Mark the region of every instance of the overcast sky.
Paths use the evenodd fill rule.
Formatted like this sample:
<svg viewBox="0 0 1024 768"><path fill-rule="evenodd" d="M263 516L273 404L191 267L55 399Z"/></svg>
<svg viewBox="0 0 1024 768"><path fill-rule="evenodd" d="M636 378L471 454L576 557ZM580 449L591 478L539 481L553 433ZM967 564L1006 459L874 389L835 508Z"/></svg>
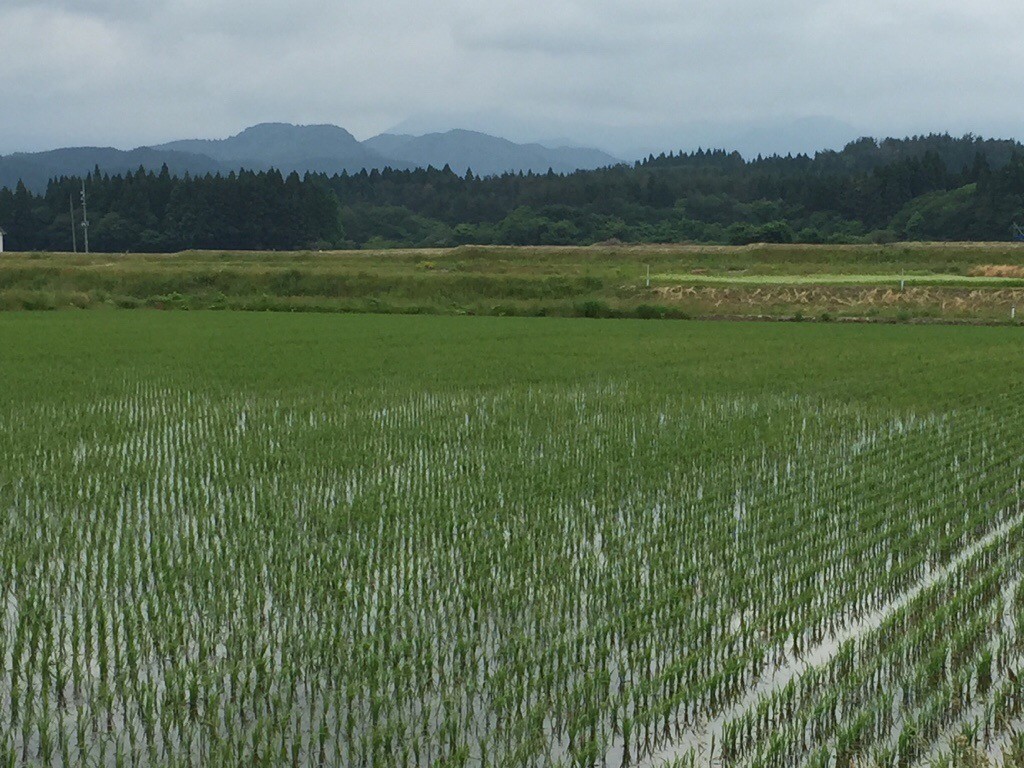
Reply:
<svg viewBox="0 0 1024 768"><path fill-rule="evenodd" d="M1017 31L1024 26L1024 2L1013 0L647 0L0 0L0 153L94 143L125 148L180 138L224 137L260 121L339 124L363 139L398 125L426 130L460 126L502 131L514 139L562 137L624 151L654 143L678 149L719 131L725 141L750 130L767 142L802 117L798 130L827 145L847 133L876 135L934 131L1024 137L1024 50Z"/></svg>

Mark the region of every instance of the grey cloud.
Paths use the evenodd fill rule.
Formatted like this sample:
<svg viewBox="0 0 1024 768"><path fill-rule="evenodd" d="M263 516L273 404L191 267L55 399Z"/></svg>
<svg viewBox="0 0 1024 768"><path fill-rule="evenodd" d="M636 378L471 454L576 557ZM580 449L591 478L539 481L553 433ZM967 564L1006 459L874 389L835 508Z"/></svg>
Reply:
<svg viewBox="0 0 1024 768"><path fill-rule="evenodd" d="M835 138L824 126L852 126L876 134L940 130L1024 135L1024 109L1013 97L1024 84L1024 54L1007 31L1024 23L1024 7L1015 0L982 0L971 4L950 0L804 0L699 2L695 0L436 0L291 0L8 0L0 5L0 45L6 53L0 68L0 153L85 142L129 146L184 137L222 137L256 121L335 122L364 137L418 115L449 115L447 127L456 127L466 114L506 115L489 122L486 129L526 138L567 135L621 152L632 136L636 146L662 143L666 149L705 141L710 132L738 142L758 126L781 137L803 118L801 132L819 130L823 141Z"/></svg>
<svg viewBox="0 0 1024 768"><path fill-rule="evenodd" d="M122 0L6 0L5 4L6 8L25 8L57 11L80 17L96 17L122 21L153 16L169 0L145 0L141 2L126 2Z"/></svg>

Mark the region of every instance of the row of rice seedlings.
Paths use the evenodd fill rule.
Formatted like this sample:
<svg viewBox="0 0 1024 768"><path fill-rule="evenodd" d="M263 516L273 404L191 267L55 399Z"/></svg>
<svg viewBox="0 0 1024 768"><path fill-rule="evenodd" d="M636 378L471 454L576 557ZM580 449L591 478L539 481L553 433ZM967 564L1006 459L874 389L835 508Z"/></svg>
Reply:
<svg viewBox="0 0 1024 768"><path fill-rule="evenodd" d="M993 667L992 644L1002 637L1003 589L1009 571L1019 575L1024 546L1021 523L1011 527L944 578L921 592L914 600L896 610L871 632L846 642L830 664L812 668L735 720L727 722L723 730L722 756L726 764L781 765L843 765L872 756L877 765L910 765L936 739L940 731L976 700L990 692L993 677L1010 679L1017 667L1010 665L1015 653L1003 642Z"/></svg>
<svg viewBox="0 0 1024 768"><path fill-rule="evenodd" d="M1004 593L1005 606L1001 624L1001 633L981 660L977 673L979 686L987 689L988 695L972 707L963 721L949 732L939 745L936 755L929 755L929 761L938 766L963 763L965 754L987 753L990 758L997 759L1001 756L1005 765L1013 765L1015 760L1024 760L1024 743L1021 739L1024 732L1024 613L1024 592L1019 578Z"/></svg>
<svg viewBox="0 0 1024 768"><path fill-rule="evenodd" d="M975 518L979 521L990 519L991 515L983 510L977 510ZM1017 492L1011 489L1011 493L1008 493L1006 499L1006 503L1010 503L1017 498L1013 495ZM838 643L834 637L830 639L834 643ZM863 593L864 589L858 589L858 593ZM828 643L822 646L822 648L828 648ZM886 592L887 597L891 595L890 591ZM781 672L786 672L786 668L782 668ZM943 500L939 499L935 501L941 502ZM812 654L816 651L812 650L810 651ZM973 530L974 526L972 523L971 527ZM831 627L831 629L835 629L835 627ZM780 683L775 682L776 685ZM782 681L784 684L784 679Z"/></svg>
<svg viewBox="0 0 1024 768"><path fill-rule="evenodd" d="M695 726L750 694L765 671L784 666L904 592L1004 519L1006 491L1020 481L1007 457L1016 424L1002 414L899 418L784 399L671 399L641 387L569 391L519 387L494 396L429 394L401 399L361 392L313 403L256 399L241 403L129 384L122 395L72 408L5 415L17 448L4 472L2 496L13 524L0 534L6 614L3 620L0 742L16 762L130 764L194 763L403 765L637 762L666 744L685 743ZM61 423L59 432L38 436L42 423Z"/></svg>

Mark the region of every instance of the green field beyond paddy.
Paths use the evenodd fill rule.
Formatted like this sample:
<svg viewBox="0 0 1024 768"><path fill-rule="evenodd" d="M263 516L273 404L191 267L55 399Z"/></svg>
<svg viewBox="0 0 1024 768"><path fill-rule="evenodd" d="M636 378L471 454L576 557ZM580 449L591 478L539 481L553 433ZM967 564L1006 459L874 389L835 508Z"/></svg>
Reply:
<svg viewBox="0 0 1024 768"><path fill-rule="evenodd" d="M188 252L172 254L6 254L0 258L0 309L197 309L451 315L665 319L747 319L1004 324L1020 324L1024 307L1024 247L1012 243L910 244L877 246L785 245L722 246L605 244L586 247L492 247L316 252Z"/></svg>
<svg viewBox="0 0 1024 768"><path fill-rule="evenodd" d="M948 757L966 731L983 751L1011 750L1024 710L1024 516L1021 509L1024 347L1016 328L343 315L140 311L0 314L0 760L4 765L487 766L909 766Z"/></svg>

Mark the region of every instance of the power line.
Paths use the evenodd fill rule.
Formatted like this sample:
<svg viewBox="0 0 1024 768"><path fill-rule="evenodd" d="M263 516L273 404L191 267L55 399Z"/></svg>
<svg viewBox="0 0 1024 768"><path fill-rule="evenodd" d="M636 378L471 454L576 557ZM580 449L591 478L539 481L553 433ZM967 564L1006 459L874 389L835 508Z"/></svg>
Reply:
<svg viewBox="0 0 1024 768"><path fill-rule="evenodd" d="M89 255L89 248L88 231L89 223L87 214L86 191L85 181L84 178L82 182L81 197L83 212L83 220L81 224L83 229L84 245L84 252Z"/></svg>
<svg viewBox="0 0 1024 768"><path fill-rule="evenodd" d="M69 201L71 221L71 230L72 236L73 252L77 254L77 238L75 216L73 201L73 193L69 197Z"/></svg>

